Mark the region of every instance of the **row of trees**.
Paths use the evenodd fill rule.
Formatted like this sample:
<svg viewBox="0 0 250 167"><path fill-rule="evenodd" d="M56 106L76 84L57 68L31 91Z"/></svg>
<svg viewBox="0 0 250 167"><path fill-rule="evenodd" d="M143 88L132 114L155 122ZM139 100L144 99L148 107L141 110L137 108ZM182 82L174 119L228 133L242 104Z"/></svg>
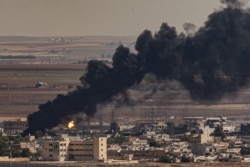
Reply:
<svg viewBox="0 0 250 167"><path fill-rule="evenodd" d="M0 138L0 156L7 156L15 158L16 157L29 157L31 154L29 149L27 148L22 149L16 146L18 145L22 142L27 142L28 140L28 138L27 137L15 136L3 136L1 137Z"/></svg>

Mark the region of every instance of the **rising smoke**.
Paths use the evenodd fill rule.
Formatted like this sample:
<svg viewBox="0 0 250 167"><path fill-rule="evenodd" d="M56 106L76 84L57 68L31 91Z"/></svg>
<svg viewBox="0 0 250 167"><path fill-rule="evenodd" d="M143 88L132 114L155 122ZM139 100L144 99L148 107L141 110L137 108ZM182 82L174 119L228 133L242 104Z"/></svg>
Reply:
<svg viewBox="0 0 250 167"><path fill-rule="evenodd" d="M179 81L190 93L192 99L200 101L213 101L221 99L225 93L229 93L234 92L246 84L250 73L250 15L248 11L242 8L242 1L232 0L220 0L226 7L220 11L215 12L211 14L203 26L196 32L191 35L177 34L175 28L170 26L166 23L162 24L158 32L153 34L146 29L137 39L135 48L138 54L131 53L128 48L121 45L116 50L113 56L113 63L111 67L100 61L95 60L88 62L87 73L80 78L83 85L76 90L65 95L58 95L56 99L40 105L38 111L33 113L28 116L28 128L24 131L23 135L33 134L37 131L44 131L58 125L67 116L76 114L80 112L85 112L88 116L92 116L96 113L98 104L104 104L110 102L114 96L124 94L128 88L141 82L145 74L150 73L161 79L174 80ZM128 99L125 95L123 99Z"/></svg>

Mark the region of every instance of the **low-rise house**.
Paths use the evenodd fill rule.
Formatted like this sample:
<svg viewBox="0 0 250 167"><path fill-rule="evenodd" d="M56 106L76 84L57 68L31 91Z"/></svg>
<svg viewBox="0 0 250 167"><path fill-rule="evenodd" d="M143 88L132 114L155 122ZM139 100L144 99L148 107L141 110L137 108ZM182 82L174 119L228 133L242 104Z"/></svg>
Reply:
<svg viewBox="0 0 250 167"><path fill-rule="evenodd" d="M219 125L226 125L227 123L227 118L225 117L220 116L216 116L214 117L207 117L206 120L206 125L210 127L210 128L214 128Z"/></svg>
<svg viewBox="0 0 250 167"><path fill-rule="evenodd" d="M206 144L198 143L192 143L191 146L191 150L193 154L198 155L204 155L206 153L207 149L206 148Z"/></svg>
<svg viewBox="0 0 250 167"><path fill-rule="evenodd" d="M169 135L167 134L157 134L153 136L153 139L157 142L169 142L170 140Z"/></svg>
<svg viewBox="0 0 250 167"><path fill-rule="evenodd" d="M246 155L242 157L242 162L250 162L250 155Z"/></svg>
<svg viewBox="0 0 250 167"><path fill-rule="evenodd" d="M224 133L228 134L226 133L232 133L236 131L236 127L232 125L223 125L223 129Z"/></svg>
<svg viewBox="0 0 250 167"><path fill-rule="evenodd" d="M201 155L203 156L194 156L194 162L213 162L217 160L218 156L217 155L209 156Z"/></svg>

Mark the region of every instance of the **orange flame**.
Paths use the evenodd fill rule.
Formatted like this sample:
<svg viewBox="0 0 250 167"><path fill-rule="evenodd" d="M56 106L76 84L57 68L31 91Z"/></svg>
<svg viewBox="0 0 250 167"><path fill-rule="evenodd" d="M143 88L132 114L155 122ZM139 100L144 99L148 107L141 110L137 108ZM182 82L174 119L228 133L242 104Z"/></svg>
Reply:
<svg viewBox="0 0 250 167"><path fill-rule="evenodd" d="M75 122L74 121L70 121L68 124L68 128L71 129L73 129L75 126Z"/></svg>

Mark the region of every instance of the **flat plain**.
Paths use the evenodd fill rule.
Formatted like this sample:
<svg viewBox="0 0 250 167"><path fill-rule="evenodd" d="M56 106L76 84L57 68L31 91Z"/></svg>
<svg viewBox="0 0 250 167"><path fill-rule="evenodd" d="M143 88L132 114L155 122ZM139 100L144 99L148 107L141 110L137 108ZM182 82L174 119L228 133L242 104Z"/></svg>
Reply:
<svg viewBox="0 0 250 167"><path fill-rule="evenodd" d="M133 53L135 37L0 37L0 117L8 118L17 117L25 117L29 114L38 110L39 105L55 98L59 94L66 94L71 91L75 90L77 86L81 85L79 78L86 72L86 68L88 60L96 59L110 62L117 46L122 44L130 48ZM99 105L97 115L102 115L104 119L110 120L111 112L115 111L117 119L121 122L133 122L139 119L162 119L167 116L208 116L221 115L235 118L248 119L250 104L250 92L249 85L245 87L240 91L230 95L226 95L221 101L201 103L190 99L189 94L179 83L172 81L151 82L147 77L142 83L131 88L128 94L130 96L132 105L124 104L113 101L107 104ZM42 81L48 85L37 89L36 84Z"/></svg>
<svg viewBox="0 0 250 167"><path fill-rule="evenodd" d="M0 86L0 116L12 116L23 117L32 112L36 111L39 104L43 103L56 97L57 94L65 94L69 91L73 90L76 86L80 84L79 78L83 74L86 65L82 64L62 64L58 65L32 64L12 64L8 65L0 65L0 79L1 77ZM36 83L42 82L47 84L46 86L36 87Z"/></svg>

